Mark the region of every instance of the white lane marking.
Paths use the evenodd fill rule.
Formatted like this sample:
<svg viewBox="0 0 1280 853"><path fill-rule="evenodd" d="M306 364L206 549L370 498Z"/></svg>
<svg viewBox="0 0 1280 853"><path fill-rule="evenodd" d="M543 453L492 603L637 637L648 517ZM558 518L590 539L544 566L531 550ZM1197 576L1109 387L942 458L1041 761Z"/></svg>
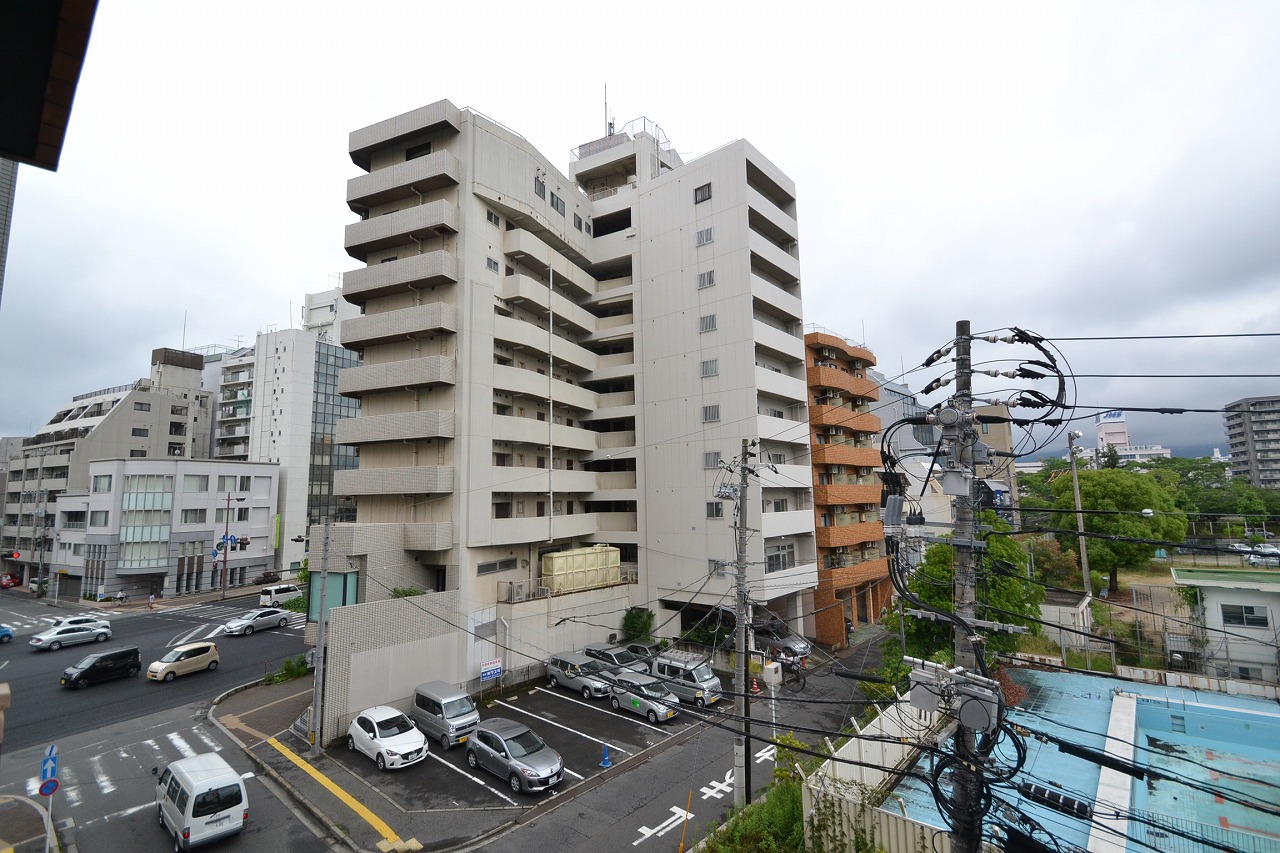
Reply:
<svg viewBox="0 0 1280 853"><path fill-rule="evenodd" d="M117 789L102 766L101 757L94 755L89 760L90 768L100 791L105 794L110 793Z"/></svg>
<svg viewBox="0 0 1280 853"><path fill-rule="evenodd" d="M180 645L192 641L195 635L207 629L207 622L183 634L176 635L166 644L170 647Z"/></svg>
<svg viewBox="0 0 1280 853"><path fill-rule="evenodd" d="M444 766L460 774L474 782L484 787L514 807L517 803L498 790L489 785L486 780L472 774L465 770L455 767L434 752L428 752L428 756L434 759Z"/></svg>
<svg viewBox="0 0 1280 853"><path fill-rule="evenodd" d="M64 793L67 804L72 807L77 806L83 801L79 790L80 786L77 778L70 766L59 766L59 791Z"/></svg>
<svg viewBox="0 0 1280 853"><path fill-rule="evenodd" d="M637 846L644 841L653 836L661 836L686 820L694 818L693 814L678 806L671 806L672 816L658 826L652 829L643 826L639 828L641 837L634 841L632 847Z"/></svg>
<svg viewBox="0 0 1280 853"><path fill-rule="evenodd" d="M198 753L177 733L169 733L165 736L183 756L185 758L189 758L194 756Z"/></svg>
<svg viewBox="0 0 1280 853"><path fill-rule="evenodd" d="M608 747L612 750L626 754L630 752L626 750L577 730L551 720L549 720L534 713L510 704L504 701L499 700L496 704L501 705L515 711L538 719L540 723L552 725L592 741Z"/></svg>
<svg viewBox="0 0 1280 853"><path fill-rule="evenodd" d="M194 730L197 737L202 741L214 752L220 752L223 748L221 744L211 737L203 728Z"/></svg>
<svg viewBox="0 0 1280 853"><path fill-rule="evenodd" d="M39 779L33 776L34 777L28 777L25 781L25 786L28 796L33 798L39 795L39 789L41 782Z"/></svg>
<svg viewBox="0 0 1280 853"><path fill-rule="evenodd" d="M220 635L225 632L225 626L220 625L208 634L201 638L203 639L211 639Z"/></svg>
<svg viewBox="0 0 1280 853"><path fill-rule="evenodd" d="M80 822L79 826L88 826L100 822L105 822L109 823L113 820L130 817L135 814L143 810L155 808L155 802L147 802L140 805L134 806L99 817L94 818Z"/></svg>

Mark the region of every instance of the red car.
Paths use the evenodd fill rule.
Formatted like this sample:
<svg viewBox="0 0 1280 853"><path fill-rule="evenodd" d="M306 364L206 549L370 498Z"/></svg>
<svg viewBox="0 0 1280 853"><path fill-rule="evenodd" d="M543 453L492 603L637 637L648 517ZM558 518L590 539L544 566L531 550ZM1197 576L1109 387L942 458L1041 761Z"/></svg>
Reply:
<svg viewBox="0 0 1280 853"><path fill-rule="evenodd" d="M19 586L21 582L19 577L17 575L10 573L0 574L0 589L6 589Z"/></svg>

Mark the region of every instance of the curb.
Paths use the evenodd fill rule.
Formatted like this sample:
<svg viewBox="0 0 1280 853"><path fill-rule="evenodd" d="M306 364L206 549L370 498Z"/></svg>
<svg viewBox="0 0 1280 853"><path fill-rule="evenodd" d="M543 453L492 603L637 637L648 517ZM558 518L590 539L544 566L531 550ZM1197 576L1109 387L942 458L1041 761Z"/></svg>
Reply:
<svg viewBox="0 0 1280 853"><path fill-rule="evenodd" d="M263 682L259 680L232 688L215 698L207 713L207 718L225 735L238 745L254 765L284 791L289 797L327 830L333 838L355 853L369 853L356 845L354 841L334 823L327 814L313 803L287 780L260 758L216 717L215 713L217 706L231 696L258 686L263 686Z"/></svg>

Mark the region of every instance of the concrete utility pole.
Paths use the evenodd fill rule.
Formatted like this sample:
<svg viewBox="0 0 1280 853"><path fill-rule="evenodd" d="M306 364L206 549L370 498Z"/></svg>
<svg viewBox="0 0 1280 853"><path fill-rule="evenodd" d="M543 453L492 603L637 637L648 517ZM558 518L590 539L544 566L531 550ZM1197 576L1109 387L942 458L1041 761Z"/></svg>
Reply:
<svg viewBox="0 0 1280 853"><path fill-rule="evenodd" d="M1082 437L1082 433L1078 431L1069 431L1067 435L1073 489L1074 505L1076 516L1080 562L1083 579L1083 588L1087 600L1092 594L1090 571L1088 561L1084 522L1077 468L1077 452L1074 442Z"/></svg>
<svg viewBox="0 0 1280 853"><path fill-rule="evenodd" d="M970 321L958 321L956 325L956 392L954 397L955 423L946 430L954 439L951 447L952 457L964 480L963 488L955 489L954 535L955 565L953 593L955 614L966 623L972 624L975 618L975 600L977 555L975 545L976 524L974 511L977 488L973 456L973 450L977 437L973 427L972 394L971 335ZM952 842L955 853L980 853L982 821L977 815L978 781L969 759L977 753L976 732L962 724L955 734L955 746L960 762L956 764L954 794L956 812ZM968 634L957 626L954 632L954 653L957 666L971 672L978 666L977 651Z"/></svg>
<svg viewBox="0 0 1280 853"><path fill-rule="evenodd" d="M735 562L737 594L736 609L736 637L735 710L740 722L734 741L734 804L740 810L750 801L748 768L747 742L749 701L747 684L749 649L748 643L747 554L748 531L745 516L747 502L748 480L749 440L742 439L739 463L739 485L735 511L736 520L736 558Z"/></svg>
<svg viewBox="0 0 1280 853"><path fill-rule="evenodd" d="M323 522L324 530L321 563L320 597L316 639L315 665L311 722L311 745L309 756L313 758L317 757L323 752L322 731L323 697L327 611L327 579L330 538L330 520L326 517Z"/></svg>

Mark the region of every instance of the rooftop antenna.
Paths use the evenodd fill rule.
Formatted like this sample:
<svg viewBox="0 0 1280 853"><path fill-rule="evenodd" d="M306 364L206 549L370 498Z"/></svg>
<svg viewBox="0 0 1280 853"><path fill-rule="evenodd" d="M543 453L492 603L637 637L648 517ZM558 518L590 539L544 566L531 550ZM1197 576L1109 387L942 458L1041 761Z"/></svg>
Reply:
<svg viewBox="0 0 1280 853"><path fill-rule="evenodd" d="M184 311L184 318L182 334L181 341L181 350L185 351L185 337L187 322L187 313L188 312Z"/></svg>
<svg viewBox="0 0 1280 853"><path fill-rule="evenodd" d="M614 122L609 117L609 112L607 98L607 82L604 85L604 113L606 121L606 129L608 137L614 135Z"/></svg>

